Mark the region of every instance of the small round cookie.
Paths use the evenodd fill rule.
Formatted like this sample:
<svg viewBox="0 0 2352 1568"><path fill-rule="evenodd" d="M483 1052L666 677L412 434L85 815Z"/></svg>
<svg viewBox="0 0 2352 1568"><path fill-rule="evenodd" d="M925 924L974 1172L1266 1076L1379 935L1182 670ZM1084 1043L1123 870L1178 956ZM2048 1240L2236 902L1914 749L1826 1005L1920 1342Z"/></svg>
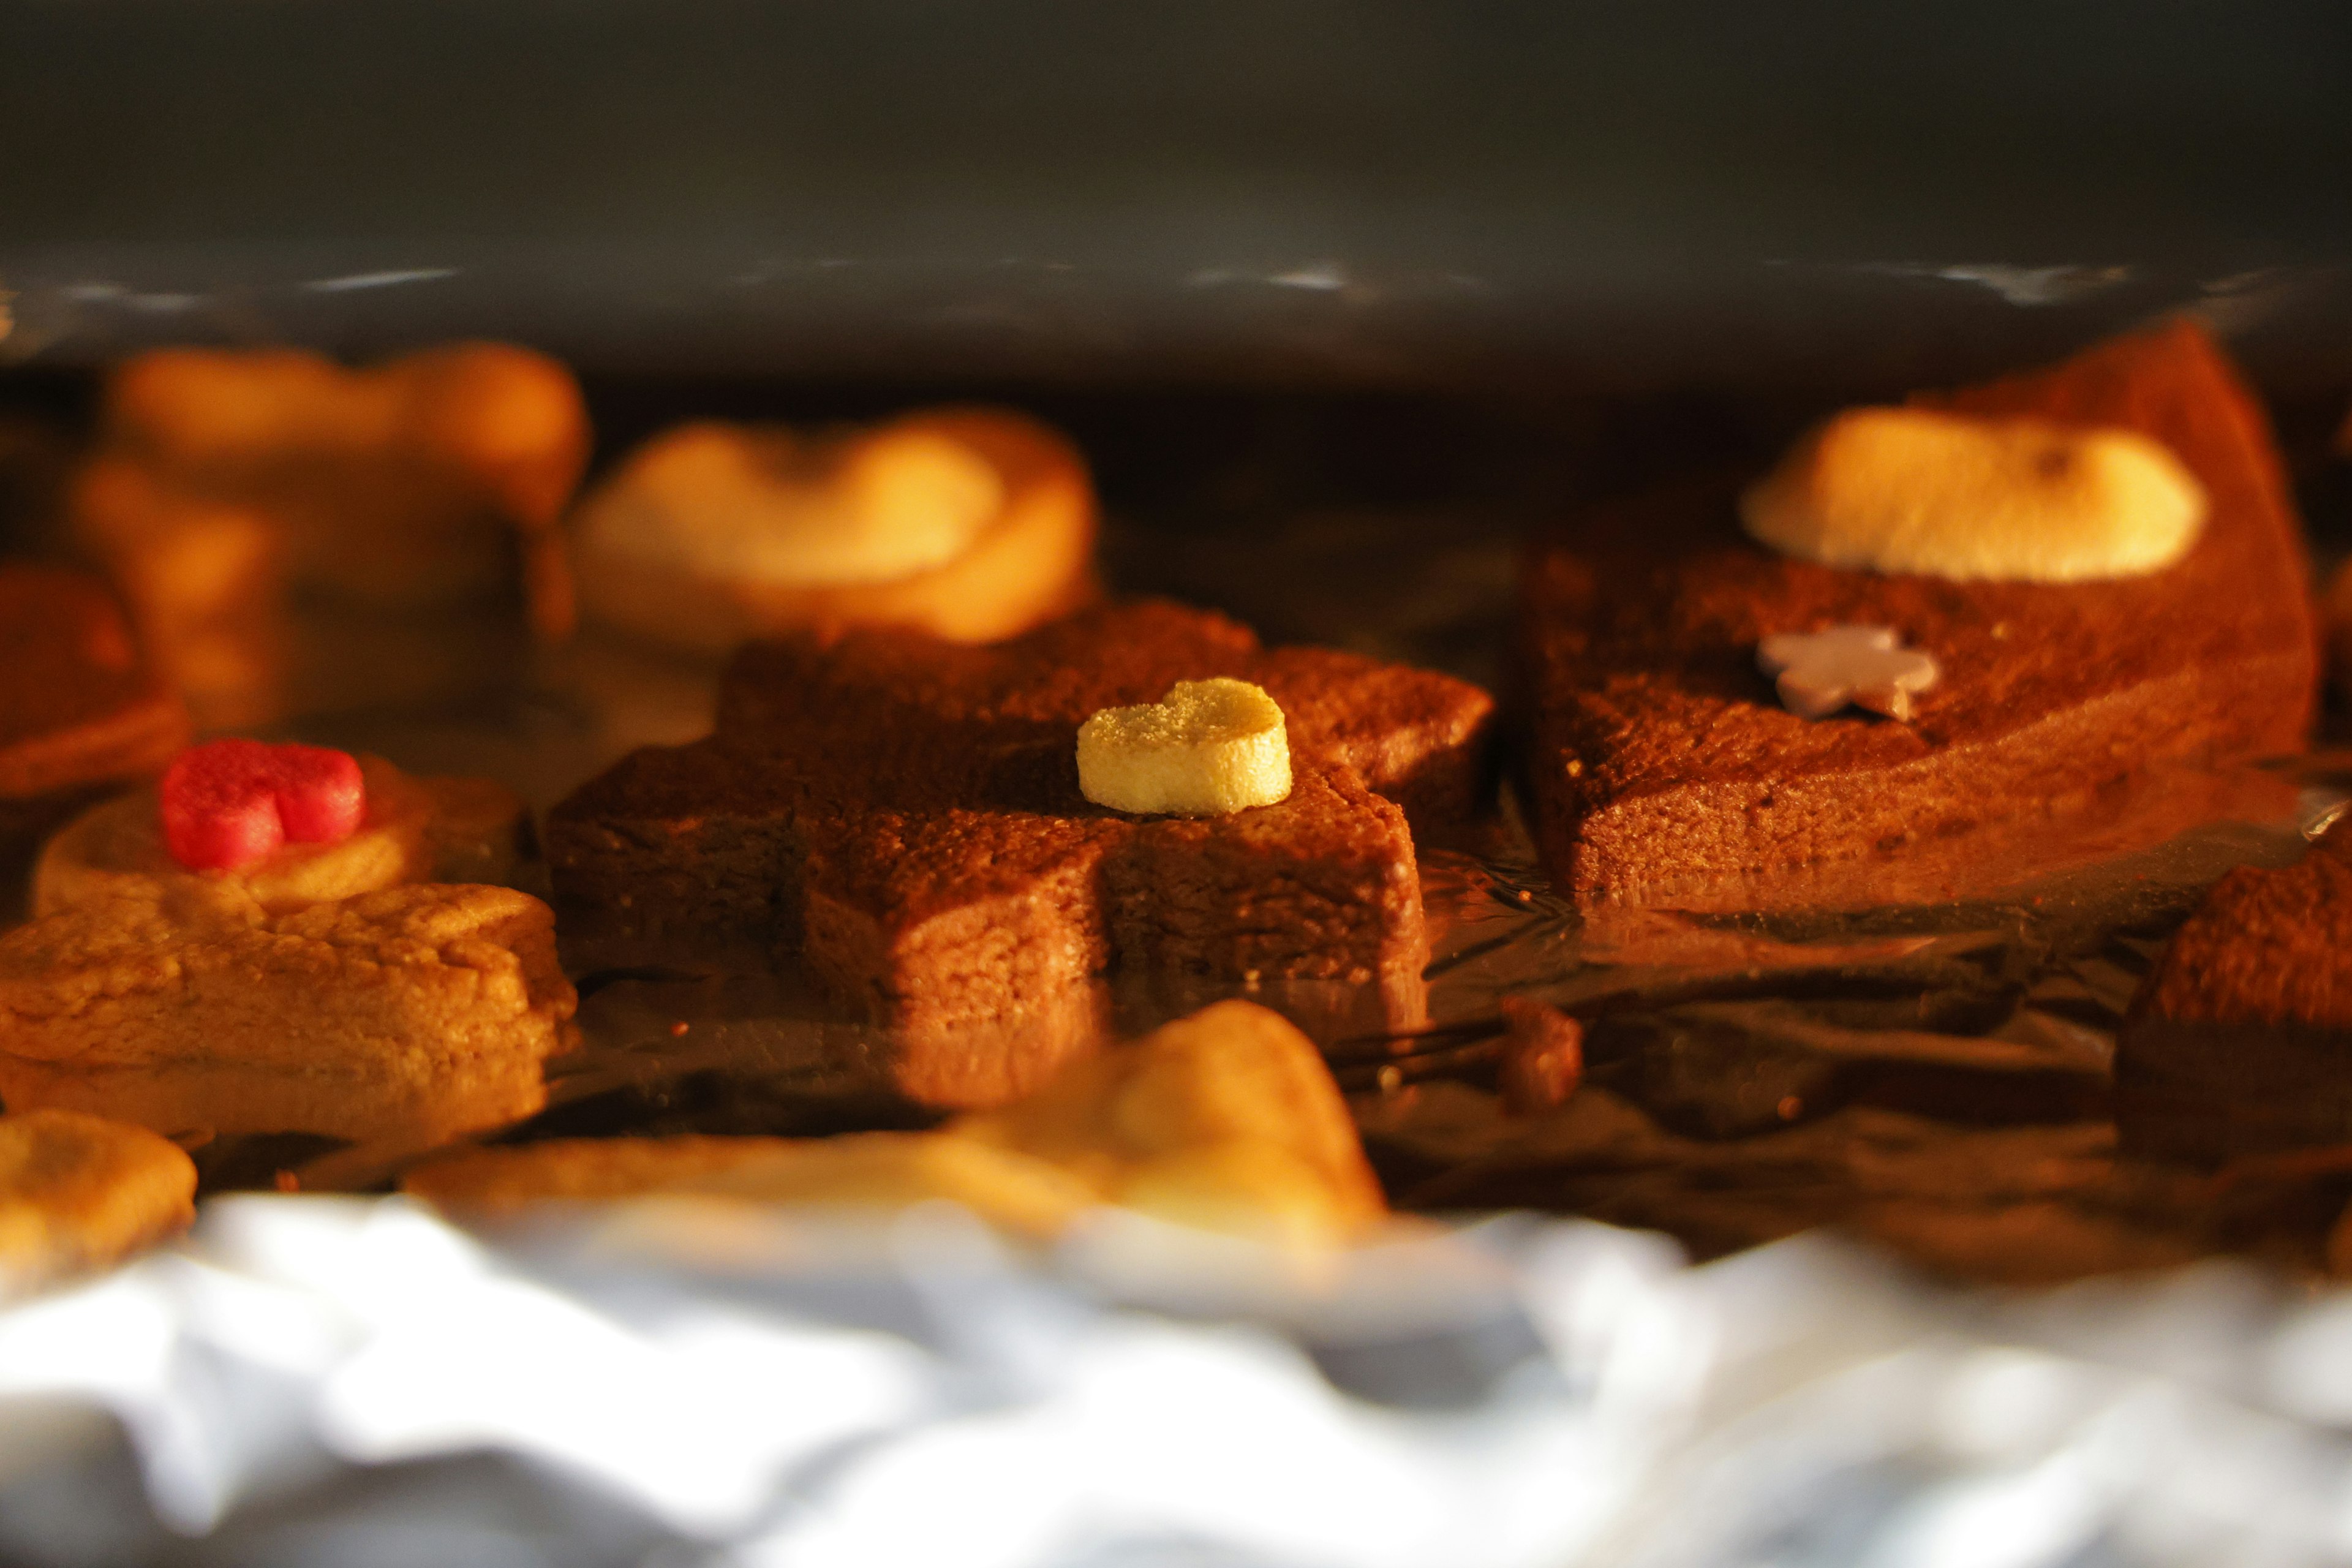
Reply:
<svg viewBox="0 0 2352 1568"><path fill-rule="evenodd" d="M682 426L645 445L587 498L573 519L574 566L582 605L590 617L646 638L699 652L723 652L751 637L801 629L829 635L861 626L910 626L963 644L1002 640L1079 607L1099 591L1092 567L1097 507L1083 459L1060 435L1009 411L974 408L920 413L846 435L809 438L779 426Z"/></svg>
<svg viewBox="0 0 2352 1568"><path fill-rule="evenodd" d="M68 1110L37 1110L0 1118L0 1297L67 1275L107 1266L184 1228L193 1218L196 1173L188 1156L169 1140L142 1128Z"/></svg>
<svg viewBox="0 0 2352 1568"><path fill-rule="evenodd" d="M511 791L488 779L411 776L378 756L359 758L366 795L366 812L357 831L331 843L289 843L252 865L227 871L195 871L181 867L165 846L155 788L143 789L95 806L71 821L45 845L35 868L31 903L37 918L137 888L234 884L272 915L416 881L504 884L515 876L520 859L521 802Z"/></svg>

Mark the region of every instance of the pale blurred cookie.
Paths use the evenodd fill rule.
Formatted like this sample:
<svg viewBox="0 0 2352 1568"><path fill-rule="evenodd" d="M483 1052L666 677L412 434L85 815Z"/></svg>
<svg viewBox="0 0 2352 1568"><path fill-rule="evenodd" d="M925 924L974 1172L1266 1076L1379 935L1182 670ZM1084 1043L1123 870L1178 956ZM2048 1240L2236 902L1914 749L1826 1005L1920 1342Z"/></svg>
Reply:
<svg viewBox="0 0 2352 1568"><path fill-rule="evenodd" d="M1311 1042L1276 1013L1234 1000L1166 1026L1140 1041L1068 1068L1037 1095L999 1111L964 1117L934 1132L867 1134L826 1140L709 1137L579 1141L471 1151L412 1170L405 1190L459 1214L509 1215L534 1203L664 1194L870 1207L949 1198L1018 1232L1051 1235L1088 1206L1115 1204L1188 1225L1312 1246L1341 1240L1380 1221L1386 1208L1337 1087Z"/></svg>
<svg viewBox="0 0 2352 1568"><path fill-rule="evenodd" d="M1994 417L1919 406L1849 408L1816 428L1740 498L1739 513L1748 534L1783 554L1837 567L1972 581L2077 583L2149 574L2172 565L2192 548L2210 509L2203 486L2180 458L2158 440L2128 426L2080 425L2033 416Z"/></svg>
<svg viewBox="0 0 2352 1568"><path fill-rule="evenodd" d="M299 627L289 618L298 597L382 614L482 604L518 591L534 630L561 637L572 626L572 595L558 522L584 468L591 438L583 401L568 370L552 360L513 346L478 343L444 346L358 371L299 351L160 350L125 362L108 380L98 446L71 489L70 526L78 543L112 574L163 665L211 724L251 724L286 710L297 646L333 652L336 616L314 616Z"/></svg>
<svg viewBox="0 0 2352 1568"><path fill-rule="evenodd" d="M956 1202L1010 1231L1050 1236L1100 1199L1075 1176L1032 1156L943 1133L866 1133L818 1140L702 1136L572 1140L469 1151L434 1161L409 1173L404 1190L451 1211L468 1215L510 1215L540 1203L578 1203L651 1194L714 1197L860 1209L898 1208L932 1199Z"/></svg>
<svg viewBox="0 0 2352 1568"><path fill-rule="evenodd" d="M1096 502L1083 460L1061 436L1027 417L997 409L958 409L919 414L847 434L808 436L780 426L686 425L649 441L583 500L572 521L573 563L588 616L641 637L698 651L720 652L751 637L800 629L830 635L856 626L912 626L961 643L1000 641L1067 612L1095 596Z"/></svg>
<svg viewBox="0 0 2352 1568"><path fill-rule="evenodd" d="M510 889L415 883L273 916L232 884L147 887L66 909L0 937L0 1100L16 1110L51 1105L106 1114L165 1131L306 1131L356 1140L429 1141L521 1119L544 1104L543 1060L569 1045L577 996L557 965L551 910Z"/></svg>
<svg viewBox="0 0 2352 1568"><path fill-rule="evenodd" d="M40 1110L0 1117L0 1297L50 1280L110 1265L185 1227L193 1217L196 1172L185 1152L149 1130L68 1110Z"/></svg>
<svg viewBox="0 0 2352 1568"><path fill-rule="evenodd" d="M950 1125L953 1134L1041 1158L1079 1177L1104 1201L1211 1229L1273 1232L1297 1239L1346 1235L1379 1220L1386 1205L1338 1088L1314 1044L1277 1013L1234 999L1171 1023L1133 1044L1071 1065L1037 1094L997 1110L969 1115Z"/></svg>

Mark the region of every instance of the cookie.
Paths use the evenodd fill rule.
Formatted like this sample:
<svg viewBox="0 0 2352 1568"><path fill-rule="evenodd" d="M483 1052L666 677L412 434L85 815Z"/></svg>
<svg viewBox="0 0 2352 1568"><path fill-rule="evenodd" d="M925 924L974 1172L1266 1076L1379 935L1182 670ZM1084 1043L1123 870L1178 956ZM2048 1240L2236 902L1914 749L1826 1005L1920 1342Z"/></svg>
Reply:
<svg viewBox="0 0 2352 1568"><path fill-rule="evenodd" d="M2081 809L2160 765L2204 766L2301 749L2312 718L2318 662L2305 561L2288 486L2261 406L2201 330L2179 322L2098 346L2055 368L1921 402L1964 414L2118 429L2159 443L2195 479L2207 512L2177 564L2098 582L1969 580L1843 568L1776 553L1743 534L1734 502L1740 480L1706 481L1607 509L1527 558L1519 607L1518 663L1533 711L1527 769L1540 851L1555 881L1581 900L1684 896L1722 879L1754 877L1934 841L2010 818ZM1905 697L1906 720L1805 716L1784 707L1757 659L1767 638L1842 627L1876 629L1932 661L1933 682Z"/></svg>
<svg viewBox="0 0 2352 1568"><path fill-rule="evenodd" d="M0 936L0 1100L11 1111L54 1106L110 1116L165 1131L310 1132L350 1139L438 1139L520 1119L544 1104L541 1061L568 1046L577 998L557 964L551 910L509 889L412 883L273 916L232 885L142 888L67 909Z"/></svg>
<svg viewBox="0 0 2352 1568"><path fill-rule="evenodd" d="M69 1110L42 1110L0 1117L0 1296L76 1273L107 1266L184 1229L193 1220L196 1173L192 1162L176 1145L145 1129Z"/></svg>
<svg viewBox="0 0 2352 1568"><path fill-rule="evenodd" d="M158 660L212 726L254 725L292 710L339 705L312 667L338 669L362 702L440 689L461 673L434 667L436 649L467 635L447 612L518 597L541 636L568 633L575 614L559 521L588 458L591 434L579 388L561 363L514 346L477 343L441 347L357 371L300 351L164 350L138 356L117 367L106 384L98 446L71 487L70 526L78 544L114 577ZM401 616L448 620L429 637L401 638ZM382 669L386 645L400 649L399 668Z"/></svg>
<svg viewBox="0 0 2352 1568"><path fill-rule="evenodd" d="M188 738L189 720L182 703L142 658L123 616L100 583L83 573L28 565L0 565L0 862L17 867L41 837L92 796L158 773Z"/></svg>
<svg viewBox="0 0 2352 1568"><path fill-rule="evenodd" d="M35 865L31 901L36 916L124 894L205 884L233 884L272 915L411 882L509 883L520 871L524 809L519 796L492 780L411 776L377 756L358 758L365 790L365 816L354 833L332 842L287 844L257 862L228 870L191 870L177 863L165 845L155 787L143 788L91 808L66 826L44 846Z"/></svg>
<svg viewBox="0 0 2352 1568"><path fill-rule="evenodd" d="M1097 596L1093 561L1097 510L1084 461L1059 434L1011 411L972 408L910 415L866 430L810 436L780 426L683 426L648 442L584 500L572 521L575 568L586 615L645 639L720 654L752 637L804 630L825 636L859 626L906 626L957 642L988 642L1019 635Z"/></svg>
<svg viewBox="0 0 2352 1568"><path fill-rule="evenodd" d="M2137 1154L2206 1163L2240 1155L2352 1142L2352 822L2338 820L2294 866L2234 868L2211 889L2168 945L2136 994L2118 1034L2116 1060L2117 1120L2125 1148Z"/></svg>
<svg viewBox="0 0 2352 1568"><path fill-rule="evenodd" d="M1417 1015L1427 948L1411 824L1458 822L1476 808L1492 700L1466 682L1330 650L1263 648L1245 627L1205 611L1150 600L1089 611L1003 646L967 648L911 633L863 632L829 647L812 637L751 645L723 680L716 736L688 747L637 752L555 807L545 832L560 902L640 943L748 938L804 963L833 991L911 1041L938 1044L909 1058L910 1091L944 1104L982 1104L1037 1081L976 1043L979 1035L1065 1008L1114 963L1130 973L1202 976L1222 984L1335 980L1378 996L1407 1021ZM1224 676L1256 683L1286 714L1294 781L1281 803L1202 817L1131 816L1088 802L1078 787L1076 732L1095 711L1160 700L1175 682Z"/></svg>
<svg viewBox="0 0 2352 1568"><path fill-rule="evenodd" d="M1377 1224L1387 1211L1337 1087L1311 1042L1272 1011L1232 1000L1164 1026L1140 1041L1069 1067L1033 1097L998 1111L965 1116L936 1132L862 1134L825 1140L698 1137L572 1141L472 1151L412 1170L404 1189L458 1214L508 1217L537 1203L587 1201L659 1194L856 1207L891 1206L949 1198L1013 1231L1050 1236L1092 1205L1116 1205L1188 1225L1311 1245L1344 1239Z"/></svg>

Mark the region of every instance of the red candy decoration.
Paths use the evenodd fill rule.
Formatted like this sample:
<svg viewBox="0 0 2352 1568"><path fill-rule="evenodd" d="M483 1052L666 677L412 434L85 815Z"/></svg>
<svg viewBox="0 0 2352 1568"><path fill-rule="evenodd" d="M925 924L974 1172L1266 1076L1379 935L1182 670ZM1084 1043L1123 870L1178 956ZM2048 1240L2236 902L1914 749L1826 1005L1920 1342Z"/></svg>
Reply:
<svg viewBox="0 0 2352 1568"><path fill-rule="evenodd" d="M184 750L169 765L161 785L161 819L165 844L177 863L192 870L231 869L264 859L285 843L331 843L345 838L361 826L365 811L364 782L358 763L350 754L331 749L292 743L273 745L245 739L225 739Z"/></svg>

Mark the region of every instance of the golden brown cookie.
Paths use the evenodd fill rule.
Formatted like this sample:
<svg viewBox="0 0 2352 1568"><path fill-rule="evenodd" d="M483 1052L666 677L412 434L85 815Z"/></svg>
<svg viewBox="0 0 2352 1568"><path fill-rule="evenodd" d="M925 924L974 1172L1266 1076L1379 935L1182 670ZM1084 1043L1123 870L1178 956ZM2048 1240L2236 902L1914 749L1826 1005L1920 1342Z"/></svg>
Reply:
<svg viewBox="0 0 2352 1568"><path fill-rule="evenodd" d="M0 798L19 800L56 791L128 781L156 773L184 741L189 728L184 711L141 659L124 618L100 584L84 573L12 563L0 568Z"/></svg>
<svg viewBox="0 0 2352 1568"><path fill-rule="evenodd" d="M698 1136L573 1140L471 1151L431 1162L408 1173L404 1189L446 1209L471 1215L510 1216L536 1204L584 1202L652 1194L717 1197L849 1208L897 1208L932 1199L958 1202L992 1222L1023 1234L1051 1235L1099 1199L1086 1184L1051 1164L1026 1155L942 1133L866 1133L821 1140Z"/></svg>
<svg viewBox="0 0 2352 1568"><path fill-rule="evenodd" d="M0 1099L12 1111L52 1105L107 1114L162 1131L305 1131L358 1140L432 1140L519 1120L544 1104L541 1062L566 1046L577 996L557 965L551 912L541 901L509 889L414 883L274 916L231 885L143 889L64 910L0 937Z"/></svg>
<svg viewBox="0 0 2352 1568"><path fill-rule="evenodd" d="M953 1134L1048 1161L1081 1178L1104 1201L1212 1229L1273 1232L1296 1239L1347 1235L1381 1218L1386 1205L1338 1088L1314 1044L1278 1014L1247 1001L1230 1000L1168 1024L1133 1045L1073 1064L1037 1094L1003 1109L967 1116L951 1124Z"/></svg>
<svg viewBox="0 0 2352 1568"><path fill-rule="evenodd" d="M893 1207L929 1198L952 1199L1015 1231L1049 1235L1092 1205L1115 1204L1185 1224L1312 1246L1347 1237L1380 1221L1386 1208L1336 1085L1310 1041L1277 1015L1248 1002L1227 1001L1165 1026L1140 1041L1068 1068L1034 1097L1001 1111L965 1117L933 1133L871 1133L828 1140L706 1137L576 1141L474 1151L422 1165L404 1181L406 1190L455 1212L508 1215L535 1202L602 1199L652 1194L713 1195L763 1201Z"/></svg>
<svg viewBox="0 0 2352 1568"><path fill-rule="evenodd" d="M53 1279L108 1265L183 1229L192 1219L196 1174L189 1157L172 1142L143 1128L68 1110L43 1110L0 1117L0 1296Z"/></svg>
<svg viewBox="0 0 2352 1568"><path fill-rule="evenodd" d="M310 700L294 658L333 661L344 645L338 630L382 640L381 628L331 614L298 626L290 609L297 595L352 609L411 613L484 601L519 586L533 629L547 637L568 633L574 611L558 521L585 465L591 437L580 389L561 363L511 345L472 343L434 349L359 371L298 351L164 350L120 365L107 384L98 448L74 484L69 509L76 541L113 575L165 669L212 724L251 724Z"/></svg>
<svg viewBox="0 0 2352 1568"><path fill-rule="evenodd" d="M520 869L523 805L511 790L487 779L411 776L379 757L361 756L368 814L357 832L332 843L287 844L262 861L231 871L191 871L178 865L164 845L153 787L94 806L67 825L42 849L34 872L32 907L36 916L118 895L199 884L233 886L250 895L268 914L279 914L408 882L509 882Z"/></svg>
<svg viewBox="0 0 2352 1568"><path fill-rule="evenodd" d="M972 408L920 413L845 436L809 440L785 429L695 425L670 431L642 448L583 500L572 526L582 603L590 616L649 640L720 653L751 637L807 629L825 637L857 626L909 626L962 644L1002 640L1068 612L1095 596L1096 502L1083 459L1058 433L1010 411Z"/></svg>

